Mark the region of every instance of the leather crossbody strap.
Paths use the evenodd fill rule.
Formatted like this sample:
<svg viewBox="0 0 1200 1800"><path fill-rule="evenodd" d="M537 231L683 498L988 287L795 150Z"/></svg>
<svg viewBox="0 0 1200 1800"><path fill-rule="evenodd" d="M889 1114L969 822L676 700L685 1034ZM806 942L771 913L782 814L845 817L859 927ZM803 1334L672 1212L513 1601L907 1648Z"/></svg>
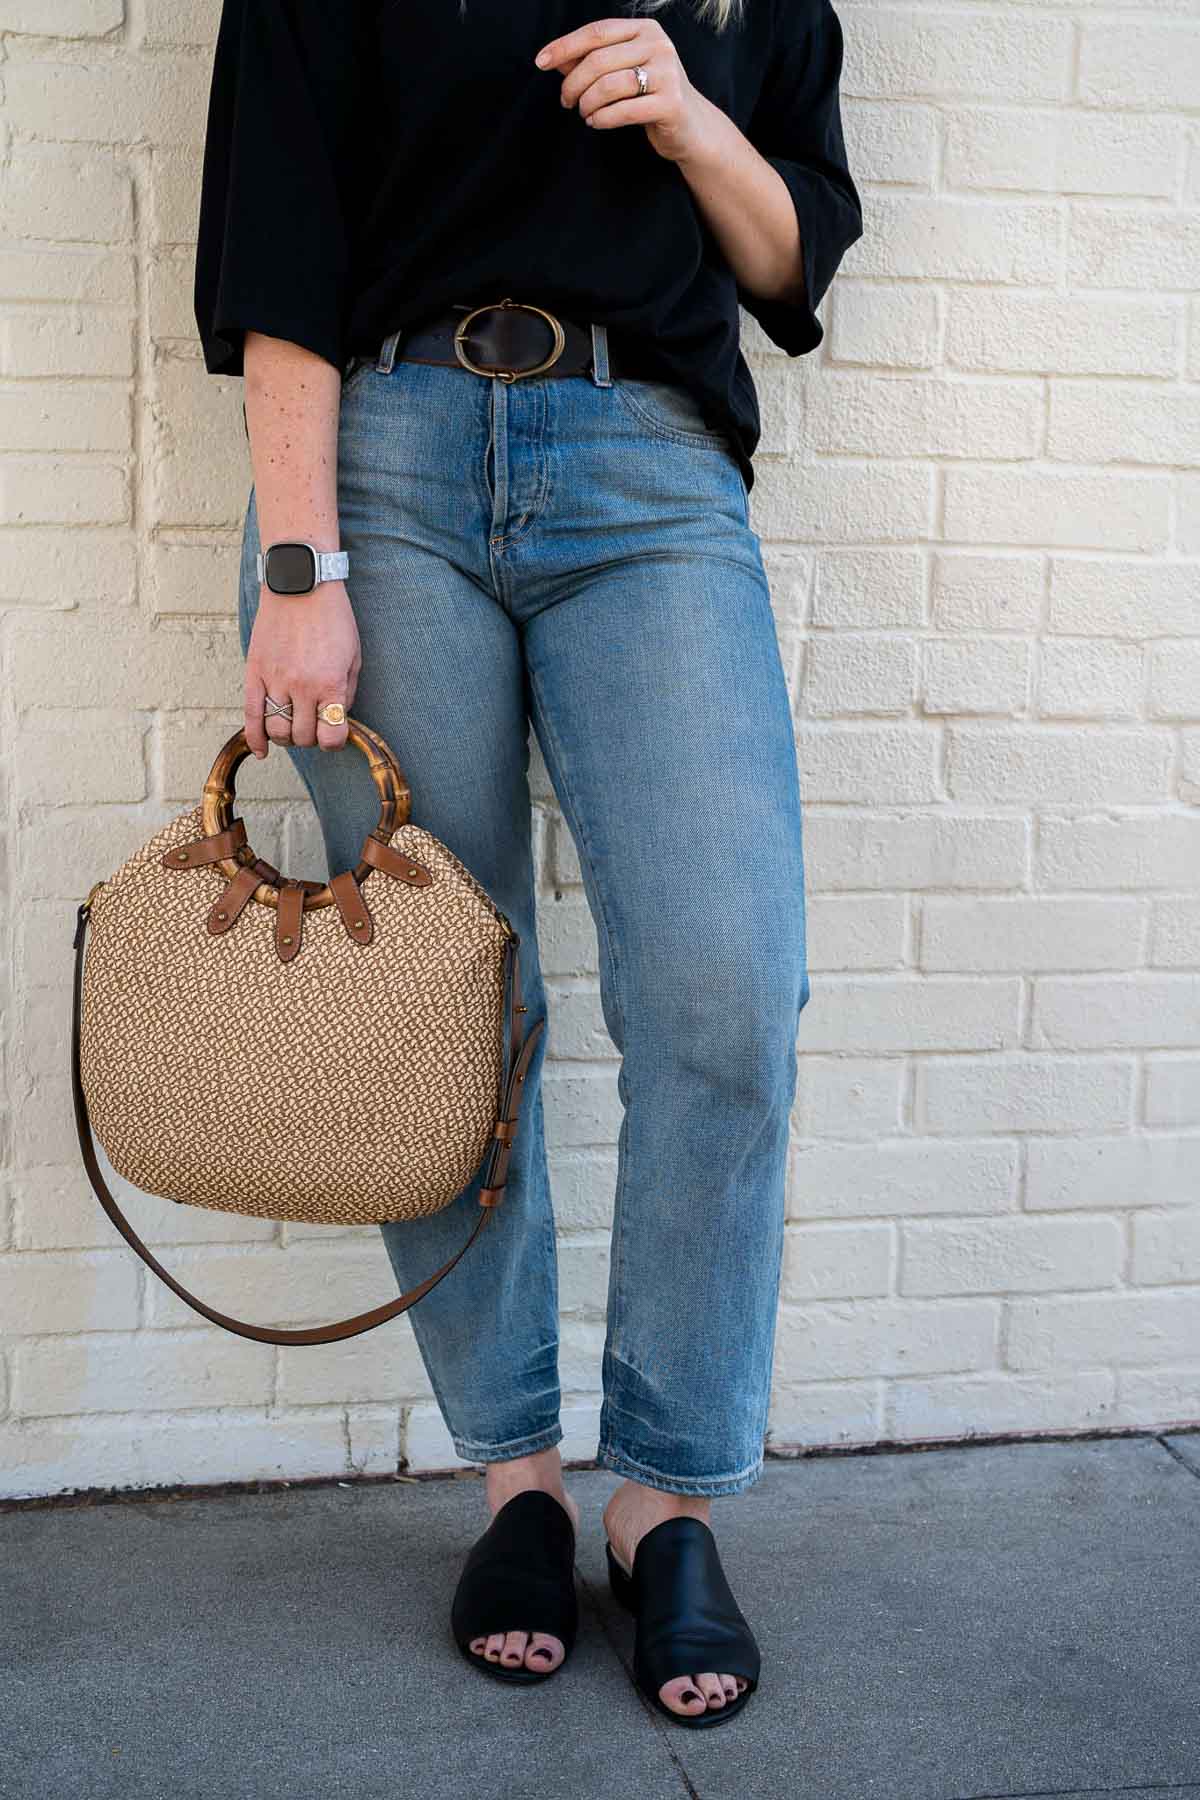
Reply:
<svg viewBox="0 0 1200 1800"><path fill-rule="evenodd" d="M95 1151L81 1075L80 1054L84 944L90 908L85 901L78 909L74 944L75 956L72 1019L72 1085L75 1117L82 1158L96 1196L113 1225L146 1265L189 1307L212 1322L239 1336L275 1345L309 1345L338 1342L374 1329L408 1310L450 1272L472 1244L503 1195L512 1143L518 1124L526 1077L533 1050L545 1025L540 1019L528 1034L524 1034L518 947L520 939L514 935L506 944L506 976L509 995L508 1028L509 1049L500 1112L487 1156L478 1217L464 1244L440 1269L394 1300L349 1319L319 1327L286 1329L255 1325L231 1317L201 1301L172 1276L154 1256L131 1225L105 1181Z"/></svg>

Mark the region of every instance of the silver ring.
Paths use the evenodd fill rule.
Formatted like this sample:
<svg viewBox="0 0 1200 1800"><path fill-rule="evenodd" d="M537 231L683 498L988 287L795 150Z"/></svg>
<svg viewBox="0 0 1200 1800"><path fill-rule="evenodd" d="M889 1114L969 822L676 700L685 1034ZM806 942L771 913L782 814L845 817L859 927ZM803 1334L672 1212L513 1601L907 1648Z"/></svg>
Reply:
<svg viewBox="0 0 1200 1800"><path fill-rule="evenodd" d="M641 65L635 65L634 72L638 86L638 97L644 97L648 91L648 77L646 69Z"/></svg>
<svg viewBox="0 0 1200 1800"><path fill-rule="evenodd" d="M264 717L281 716L291 719L293 715L293 705L290 701L286 703L279 703L267 695L265 698Z"/></svg>

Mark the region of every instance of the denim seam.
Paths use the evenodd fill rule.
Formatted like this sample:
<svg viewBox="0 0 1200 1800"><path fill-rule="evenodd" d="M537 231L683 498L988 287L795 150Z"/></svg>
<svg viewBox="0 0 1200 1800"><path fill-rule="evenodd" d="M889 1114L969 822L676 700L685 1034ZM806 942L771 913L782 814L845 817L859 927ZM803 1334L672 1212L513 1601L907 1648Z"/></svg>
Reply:
<svg viewBox="0 0 1200 1800"><path fill-rule="evenodd" d="M639 554L635 559L643 565L659 562L682 562L694 565L700 559L695 551L653 550ZM737 570L743 577L748 573L746 562L724 552L706 549L701 554L703 562L719 562L727 564ZM764 575L760 575L760 585L764 586L769 601L770 589Z"/></svg>
<svg viewBox="0 0 1200 1800"><path fill-rule="evenodd" d="M741 1470L722 1476L700 1477L677 1477L641 1464L616 1447L606 1436L599 1445L596 1459L600 1466L616 1473L663 1491L703 1497L725 1495L742 1491L753 1484L763 1472L764 1458L761 1454Z"/></svg>
<svg viewBox="0 0 1200 1800"><path fill-rule="evenodd" d="M551 458L547 451L548 396L543 382L540 393L542 403L533 447L540 457L542 464L541 481L537 492L516 528L497 539L489 539L489 549L503 551L527 538L548 507L553 493Z"/></svg>
<svg viewBox="0 0 1200 1800"><path fill-rule="evenodd" d="M616 940L608 917L601 886L596 877L590 844L574 799L561 746L544 699L537 671L531 668L529 672L530 687L547 737L551 743L560 779L556 784L581 848L581 858L586 864L596 896L601 925L605 935L609 956L613 966L613 987L623 1038L626 1030L625 1011L621 999L618 977L620 967L616 951Z"/></svg>
<svg viewBox="0 0 1200 1800"><path fill-rule="evenodd" d="M527 534L527 527L532 514L525 512L517 523L516 527L510 532L500 537L489 538L489 547L494 550L507 548L511 544L518 541Z"/></svg>
<svg viewBox="0 0 1200 1800"><path fill-rule="evenodd" d="M613 388L630 414L646 427L663 437L682 444L711 449L719 453L730 454L730 441L726 433L693 431L684 427L666 424L647 411L627 391L618 378L613 383Z"/></svg>
<svg viewBox="0 0 1200 1800"><path fill-rule="evenodd" d="M552 1447L563 1440L562 1424L558 1422L551 1428L500 1444L489 1444L462 1438L451 1432L451 1440L456 1454L465 1460L494 1461L510 1460L516 1457L530 1455Z"/></svg>
<svg viewBox="0 0 1200 1800"><path fill-rule="evenodd" d="M621 995L622 965L617 952L616 937L609 920L587 833L575 802L562 748L545 702L537 672L529 668L530 689L557 767L551 773L561 801L576 835L582 866L586 867L595 896L599 922L612 973L612 992L617 1011L623 1045L626 1038L626 1014ZM612 1299L606 1322L606 1335L610 1341L616 1339L624 1305L623 1270L623 1234L615 1224L611 1242L612 1265L611 1289ZM614 1219L620 1222L629 1162L628 1147L631 1107L626 1098L623 1125L626 1138L626 1154L619 1158L619 1177L614 1198ZM625 1073L625 1053L622 1047L621 1078L629 1095L628 1077Z"/></svg>
<svg viewBox="0 0 1200 1800"><path fill-rule="evenodd" d="M548 509L553 493L552 458L548 451L549 431L550 390L547 377L541 384L540 398L541 402L537 421L535 449L541 461L541 480L539 489L532 501L527 516L527 524L520 536L527 536Z"/></svg>

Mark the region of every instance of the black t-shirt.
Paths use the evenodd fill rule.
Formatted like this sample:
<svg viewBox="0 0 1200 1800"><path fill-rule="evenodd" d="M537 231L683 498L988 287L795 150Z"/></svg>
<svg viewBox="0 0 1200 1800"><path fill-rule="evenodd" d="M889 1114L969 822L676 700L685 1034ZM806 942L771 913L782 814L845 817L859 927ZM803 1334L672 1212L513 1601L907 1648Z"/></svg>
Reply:
<svg viewBox="0 0 1200 1800"><path fill-rule="evenodd" d="M344 369L352 354L373 354L389 331L417 323L451 305L511 297L609 327L612 344L634 338L652 373L691 387L709 424L731 432L748 487L761 423L754 383L739 346L739 302L787 355L810 352L823 336L814 312L846 250L862 233L860 201L846 162L838 94L843 36L829 0L745 0L742 18L718 33L681 0L655 16L674 42L691 83L730 117L787 182L800 222L807 291L802 300L765 300L742 291L677 167L655 153L642 126L594 131L559 100L563 76L533 64L541 45L605 13L591 0L420 0L224 0L212 68L195 265L195 313L208 372L241 375L246 328L293 341Z"/></svg>

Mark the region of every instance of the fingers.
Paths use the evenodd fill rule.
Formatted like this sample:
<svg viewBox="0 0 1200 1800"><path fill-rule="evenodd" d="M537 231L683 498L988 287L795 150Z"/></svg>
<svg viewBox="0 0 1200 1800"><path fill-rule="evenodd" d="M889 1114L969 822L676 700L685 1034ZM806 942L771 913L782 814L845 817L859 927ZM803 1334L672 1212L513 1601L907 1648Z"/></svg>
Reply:
<svg viewBox="0 0 1200 1800"><path fill-rule="evenodd" d="M348 724L344 722L340 724L332 724L318 715L317 720L317 741L322 749L335 750L345 746L348 735ZM347 698L340 701L344 713L349 712L349 702ZM321 702L322 706L328 706L335 697L331 696Z"/></svg>
<svg viewBox="0 0 1200 1800"><path fill-rule="evenodd" d="M272 742L283 745L292 741L292 719L284 714L274 713L265 718L265 733ZM286 691L277 691L285 684L277 683L264 689L264 703L268 694L273 701L281 705L288 705L291 696Z"/></svg>
<svg viewBox="0 0 1200 1800"><path fill-rule="evenodd" d="M320 694L297 686L295 694L289 693L286 677L266 682L256 673L248 671L245 684L245 710L244 727L248 745L257 757L266 756L270 744L305 746L317 745L326 751L344 748L348 740L350 707L357 685L358 673L356 669L339 691L336 683L326 683ZM341 722L332 722L320 716L321 710L339 705L343 716ZM267 712L267 700L292 707L290 716L274 711Z"/></svg>
<svg viewBox="0 0 1200 1800"><path fill-rule="evenodd" d="M316 710L319 700L313 693L301 690L292 694L291 740L294 745L309 747L317 742L317 728Z"/></svg>
<svg viewBox="0 0 1200 1800"><path fill-rule="evenodd" d="M655 126L670 116L670 100L661 92L629 95L626 91L617 91L615 85L620 79L619 75L594 84L581 99L579 110L584 123L590 127L608 128L627 125Z"/></svg>
<svg viewBox="0 0 1200 1800"><path fill-rule="evenodd" d="M247 742L262 755L270 743L335 750L344 747L349 736L347 718L361 668L361 644L348 594L343 583L329 583L312 605L299 609L263 591L247 651L245 694ZM332 720L319 717L323 708L335 712Z"/></svg>
<svg viewBox="0 0 1200 1800"><path fill-rule="evenodd" d="M636 36L646 28L646 21L627 18L607 18L592 21L547 43L535 57L535 63L539 68L546 69L568 66L589 53L616 42Z"/></svg>
<svg viewBox="0 0 1200 1800"><path fill-rule="evenodd" d="M260 759L268 754L268 742L264 724L265 687L262 680L253 669L247 668L244 689L244 729L247 743L255 756Z"/></svg>
<svg viewBox="0 0 1200 1800"><path fill-rule="evenodd" d="M325 750L336 750L345 746L348 736L346 685L326 682L318 692L300 687L292 695L292 715L290 721L280 719L279 723L290 724L290 740L293 745L307 747L316 745ZM340 721L331 721L321 716L322 710L339 708L343 716ZM269 720L268 730L275 721Z"/></svg>
<svg viewBox="0 0 1200 1800"><path fill-rule="evenodd" d="M565 107L573 106L588 89L597 89L609 100L626 97L629 92L629 75L638 63L650 69L655 66L655 52L658 48L646 34L590 53L573 67L563 80L560 92L560 103ZM588 99L597 104L590 93ZM658 80L651 84L658 87Z"/></svg>

